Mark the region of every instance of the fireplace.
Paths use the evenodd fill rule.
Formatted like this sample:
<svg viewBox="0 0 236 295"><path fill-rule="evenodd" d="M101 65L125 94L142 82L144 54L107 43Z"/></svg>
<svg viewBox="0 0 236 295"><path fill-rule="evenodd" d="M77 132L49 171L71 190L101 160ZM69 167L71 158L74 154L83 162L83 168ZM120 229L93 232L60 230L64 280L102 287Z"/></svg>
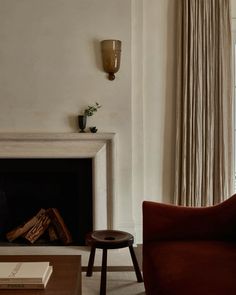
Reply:
<svg viewBox="0 0 236 295"><path fill-rule="evenodd" d="M40 209L57 208L72 236L73 244L78 245L84 245L86 233L93 229L92 218L92 159L31 159L27 159L0 159L0 241L5 242L6 232L25 222L37 214ZM60 240L50 244L48 235L45 234L36 241L35 245L51 245L60 244ZM16 239L16 244L19 244L19 240L23 243L27 240L22 239Z"/></svg>
<svg viewBox="0 0 236 295"><path fill-rule="evenodd" d="M38 207L58 207L69 228L72 232L73 239L81 246L84 242L84 236L87 231L94 229L112 228L114 219L114 210L113 210L115 195L115 163L114 134L57 134L0 134L0 197L1 223L7 228L12 227L28 218L32 214L37 213ZM72 206L66 205L68 195L70 195L70 201ZM13 220L8 216L10 208L10 216L14 215ZM16 210L20 205L22 210ZM10 184L15 181L15 186ZM28 204L33 201L33 206ZM68 191L68 186L72 189ZM16 203L12 206L12 201Z"/></svg>

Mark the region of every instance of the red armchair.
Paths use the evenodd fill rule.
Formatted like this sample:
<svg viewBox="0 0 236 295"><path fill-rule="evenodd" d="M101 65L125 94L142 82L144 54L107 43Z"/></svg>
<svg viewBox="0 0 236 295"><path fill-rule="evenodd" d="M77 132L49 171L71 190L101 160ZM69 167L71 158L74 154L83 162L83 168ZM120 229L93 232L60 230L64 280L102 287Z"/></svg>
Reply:
<svg viewBox="0 0 236 295"><path fill-rule="evenodd" d="M170 205L145 201L143 204L143 268L144 282L147 295L236 295L236 195L235 195L220 204L214 206L201 208L194 208Z"/></svg>

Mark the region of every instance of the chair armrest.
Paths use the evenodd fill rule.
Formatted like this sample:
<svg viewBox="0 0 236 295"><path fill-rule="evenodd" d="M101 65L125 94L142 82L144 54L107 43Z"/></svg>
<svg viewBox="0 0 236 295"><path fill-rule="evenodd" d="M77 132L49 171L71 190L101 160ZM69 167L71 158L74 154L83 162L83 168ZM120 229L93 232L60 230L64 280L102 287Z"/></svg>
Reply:
<svg viewBox="0 0 236 295"><path fill-rule="evenodd" d="M178 206L160 203L145 201L143 203L143 242L164 240L195 239L230 239L235 238L236 228L236 194L233 197L217 205L209 207L190 207Z"/></svg>

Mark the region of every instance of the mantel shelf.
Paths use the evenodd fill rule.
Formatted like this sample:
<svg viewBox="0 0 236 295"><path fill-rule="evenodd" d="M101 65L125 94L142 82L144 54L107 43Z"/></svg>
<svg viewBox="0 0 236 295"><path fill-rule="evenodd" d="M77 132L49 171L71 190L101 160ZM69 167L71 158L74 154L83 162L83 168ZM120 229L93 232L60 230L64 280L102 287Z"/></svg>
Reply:
<svg viewBox="0 0 236 295"><path fill-rule="evenodd" d="M54 132L50 133L0 133L0 141L5 140L3 141L12 140L20 141L27 140L43 140L47 141L48 140L53 141L62 140L112 140L114 139L116 134L114 133L61 133Z"/></svg>

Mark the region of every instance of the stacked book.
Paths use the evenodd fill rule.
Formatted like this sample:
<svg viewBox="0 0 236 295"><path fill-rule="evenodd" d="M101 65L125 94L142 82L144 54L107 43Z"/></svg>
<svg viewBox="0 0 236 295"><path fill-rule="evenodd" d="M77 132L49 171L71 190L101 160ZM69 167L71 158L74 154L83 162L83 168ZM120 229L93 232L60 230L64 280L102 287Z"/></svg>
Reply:
<svg viewBox="0 0 236 295"><path fill-rule="evenodd" d="M50 266L49 262L0 262L0 289L44 289L48 282L53 270L52 266Z"/></svg>

